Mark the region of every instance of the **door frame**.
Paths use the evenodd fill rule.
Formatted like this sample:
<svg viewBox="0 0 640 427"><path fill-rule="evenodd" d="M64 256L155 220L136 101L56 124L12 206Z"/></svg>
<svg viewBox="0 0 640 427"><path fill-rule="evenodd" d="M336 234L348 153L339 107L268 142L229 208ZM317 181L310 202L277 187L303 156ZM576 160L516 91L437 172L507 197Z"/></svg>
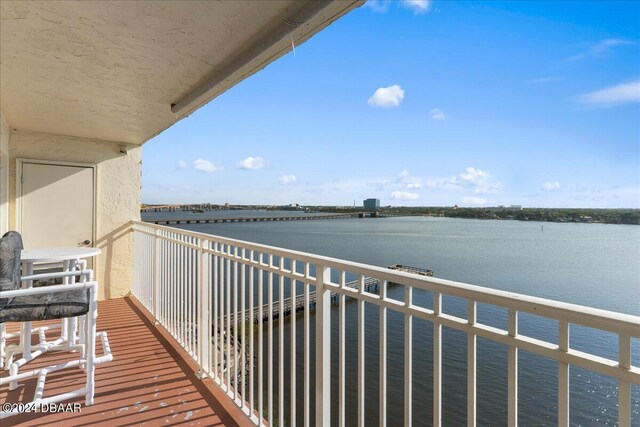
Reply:
<svg viewBox="0 0 640 427"><path fill-rule="evenodd" d="M22 233L22 182L23 164L27 163L57 166L85 167L92 169L93 189L92 212L92 247L95 247L96 242L97 228L97 165L93 164L74 162L46 160L26 158L16 158L16 174L15 178L16 184L15 211L15 225L18 232ZM93 269L96 270L95 256L94 258Z"/></svg>

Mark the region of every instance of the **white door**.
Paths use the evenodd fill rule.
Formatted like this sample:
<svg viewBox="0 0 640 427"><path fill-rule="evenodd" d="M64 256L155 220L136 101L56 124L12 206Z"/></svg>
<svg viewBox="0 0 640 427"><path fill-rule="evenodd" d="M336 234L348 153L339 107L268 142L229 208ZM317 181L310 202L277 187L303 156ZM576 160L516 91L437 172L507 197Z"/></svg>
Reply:
<svg viewBox="0 0 640 427"><path fill-rule="evenodd" d="M31 163L25 159L19 172L21 176L20 226L25 248L87 246L93 246L95 169L91 167L37 163Z"/></svg>

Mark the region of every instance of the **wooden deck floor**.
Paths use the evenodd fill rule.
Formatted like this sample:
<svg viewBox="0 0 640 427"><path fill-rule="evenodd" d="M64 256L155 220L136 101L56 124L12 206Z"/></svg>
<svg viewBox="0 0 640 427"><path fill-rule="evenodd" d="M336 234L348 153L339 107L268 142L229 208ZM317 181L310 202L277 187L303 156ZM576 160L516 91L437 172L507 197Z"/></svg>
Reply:
<svg viewBox="0 0 640 427"><path fill-rule="evenodd" d="M161 328L156 328L144 308L132 297L99 302L98 330L107 332L114 358L112 362L97 366L95 404L88 407L84 406L84 398L73 401L82 403L80 413L22 414L1 421L2 427L18 425L31 426L67 426L184 425L223 426L250 425L249 420L211 380L200 381L195 377L196 366L173 339ZM83 373L78 367L50 374L47 378L44 397L82 387L84 383ZM0 387L0 402L28 402L32 400L36 382L34 378L21 382L17 390L9 392L7 386ZM34 367L50 365L72 358L68 352L53 352L42 356L26 365ZM16 330L16 324L8 324L8 330ZM98 343L97 354L102 355L102 348Z"/></svg>

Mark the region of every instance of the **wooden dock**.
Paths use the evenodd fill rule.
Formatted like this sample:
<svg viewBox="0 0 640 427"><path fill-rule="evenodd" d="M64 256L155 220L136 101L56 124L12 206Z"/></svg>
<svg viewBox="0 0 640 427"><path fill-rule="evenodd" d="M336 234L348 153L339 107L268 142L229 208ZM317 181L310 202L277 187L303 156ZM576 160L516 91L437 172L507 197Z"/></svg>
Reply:
<svg viewBox="0 0 640 427"><path fill-rule="evenodd" d="M295 301L290 297L284 299L282 308L278 299L273 300L271 316L274 319L280 318L281 311L284 317L290 315L293 309L296 312L305 310L305 294L295 295ZM406 266L397 264L388 267L389 269L407 272L424 276L433 276L433 271L416 267ZM364 281L364 290L367 292L378 292L380 285L380 280L372 277L366 277ZM262 322L269 320L269 303L262 305ZM309 294L309 308L315 307L316 303L316 292L312 290ZM245 310L244 316L239 315L238 322L247 321L251 320L251 309ZM260 307L256 306L253 310L253 320L257 323L260 318ZM349 282L345 283L345 287L357 289L359 285L359 280ZM331 303L337 303L339 294L336 292L331 292ZM221 327L225 328L227 316L224 315ZM230 314L230 322L234 322L235 313ZM392 281L387 285L396 285ZM243 316L243 320L239 319Z"/></svg>
<svg viewBox="0 0 640 427"><path fill-rule="evenodd" d="M388 269L406 272L429 277L433 276L433 271L428 269L423 269L423 268L407 266L399 264L398 264L387 267L390 268Z"/></svg>

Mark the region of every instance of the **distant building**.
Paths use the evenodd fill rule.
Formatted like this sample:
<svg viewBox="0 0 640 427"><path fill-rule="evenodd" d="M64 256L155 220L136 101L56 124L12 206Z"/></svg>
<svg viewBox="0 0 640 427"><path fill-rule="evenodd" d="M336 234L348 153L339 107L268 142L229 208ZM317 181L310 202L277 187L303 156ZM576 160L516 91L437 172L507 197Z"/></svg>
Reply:
<svg viewBox="0 0 640 427"><path fill-rule="evenodd" d="M510 205L510 208L513 209L517 209L522 210L522 205L515 205L514 204Z"/></svg>
<svg viewBox="0 0 640 427"><path fill-rule="evenodd" d="M288 205L280 206L280 209L287 211L298 210L303 210L303 208L298 204L290 204Z"/></svg>
<svg viewBox="0 0 640 427"><path fill-rule="evenodd" d="M375 199L369 198L371 199L366 199L363 201L363 205L365 209L372 210L376 210L380 208L380 201L379 199Z"/></svg>

